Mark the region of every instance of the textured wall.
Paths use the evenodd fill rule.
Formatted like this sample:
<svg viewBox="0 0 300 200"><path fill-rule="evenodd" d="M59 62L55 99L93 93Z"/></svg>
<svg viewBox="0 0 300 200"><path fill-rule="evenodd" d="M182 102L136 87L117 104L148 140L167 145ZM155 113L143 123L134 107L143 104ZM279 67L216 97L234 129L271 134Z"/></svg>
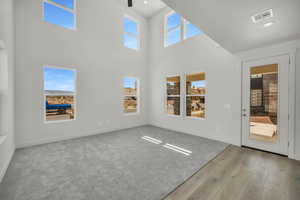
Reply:
<svg viewBox="0 0 300 200"><path fill-rule="evenodd" d="M217 46L215 42L205 35L201 35L196 37L185 40L180 43L164 48L164 15L170 11L167 9L151 18L149 26L150 63L149 67L150 73L149 84L150 82L150 123L154 125L174 130L223 141L234 144L240 144L240 107L241 103L240 84L240 62L236 57L225 50ZM187 118L183 116L179 117L168 116L165 111L166 77L181 75L188 73L198 73L201 72L206 72L207 91L206 100L206 119L195 119ZM184 103L185 99L181 97L181 114L184 115ZM185 87L183 79L181 82L182 93Z"/></svg>
<svg viewBox="0 0 300 200"><path fill-rule="evenodd" d="M23 146L81 136L137 126L147 123L147 24L145 20L121 5L119 1L100 1L96 0L82 1L77 1L77 31L71 31L43 21L41 1L35 0L15 0L16 47L16 141L18 146ZM76 69L77 76L76 121L62 123L45 124L43 113L44 106L43 87L43 65L50 65ZM138 77L140 81L140 98L141 106L139 115L124 116L123 111L123 90L122 85L124 76ZM140 20L141 24L141 51L136 51L125 48L123 44L123 14L128 14Z"/></svg>
<svg viewBox="0 0 300 200"><path fill-rule="evenodd" d="M5 90L0 96L0 135L6 135L7 137L3 144L0 145L0 182L6 167L9 163L12 154L14 150L14 88L14 37L13 14L13 0L0 0L0 39L4 42L6 47L4 51L7 56L8 60L8 68L7 73L8 77L8 85Z"/></svg>
<svg viewBox="0 0 300 200"><path fill-rule="evenodd" d="M300 41L299 43L299 47L296 54L296 122L296 130L295 135L296 133L295 149L296 159L300 160L300 77Z"/></svg>

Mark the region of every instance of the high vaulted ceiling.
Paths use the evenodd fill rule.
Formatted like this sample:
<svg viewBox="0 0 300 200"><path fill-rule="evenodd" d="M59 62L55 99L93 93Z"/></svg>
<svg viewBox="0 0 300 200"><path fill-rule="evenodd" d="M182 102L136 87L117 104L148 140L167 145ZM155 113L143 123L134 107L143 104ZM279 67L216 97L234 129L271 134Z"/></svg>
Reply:
<svg viewBox="0 0 300 200"><path fill-rule="evenodd" d="M227 50L234 52L256 48L272 44L300 38L300 0L163 0L169 7L173 8L176 12L180 13L194 24L200 27L208 35ZM260 23L254 24L251 19L251 16L257 13L262 12L269 9L273 9L274 14L274 18L267 20L275 23L272 26L264 27L264 23Z"/></svg>
<svg viewBox="0 0 300 200"><path fill-rule="evenodd" d="M148 18L153 16L154 15L162 9L166 7L165 3L164 3L160 0L133 0L133 9L137 12L144 17ZM121 0L123 4L125 4L126 7L128 3L128 0Z"/></svg>

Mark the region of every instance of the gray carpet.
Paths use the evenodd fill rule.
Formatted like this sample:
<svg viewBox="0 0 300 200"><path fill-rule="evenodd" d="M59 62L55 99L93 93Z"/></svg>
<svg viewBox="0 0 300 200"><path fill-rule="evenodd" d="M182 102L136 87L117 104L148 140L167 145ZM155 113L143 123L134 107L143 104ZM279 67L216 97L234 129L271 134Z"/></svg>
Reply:
<svg viewBox="0 0 300 200"><path fill-rule="evenodd" d="M0 199L3 200L159 200L163 198L197 171L210 160L212 159L226 148L227 144L181 133L166 130L151 126L142 126L144 127L135 128L88 137L33 147L17 150L0 187ZM162 147L166 143L173 144L192 151L192 155L188 156L181 153ZM162 144L154 144L140 138L145 135L164 141Z"/></svg>

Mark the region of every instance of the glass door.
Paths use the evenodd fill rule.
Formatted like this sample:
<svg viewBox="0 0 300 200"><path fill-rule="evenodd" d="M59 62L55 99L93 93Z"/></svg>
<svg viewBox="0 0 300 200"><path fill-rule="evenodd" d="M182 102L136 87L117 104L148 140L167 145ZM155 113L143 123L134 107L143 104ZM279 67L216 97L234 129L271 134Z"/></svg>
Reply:
<svg viewBox="0 0 300 200"><path fill-rule="evenodd" d="M243 105L242 109L243 133L243 145L263 150L286 155L288 146L287 144L288 140L288 112L289 108L288 103L288 78L289 56L280 56L271 58L248 62L245 63L243 67Z"/></svg>

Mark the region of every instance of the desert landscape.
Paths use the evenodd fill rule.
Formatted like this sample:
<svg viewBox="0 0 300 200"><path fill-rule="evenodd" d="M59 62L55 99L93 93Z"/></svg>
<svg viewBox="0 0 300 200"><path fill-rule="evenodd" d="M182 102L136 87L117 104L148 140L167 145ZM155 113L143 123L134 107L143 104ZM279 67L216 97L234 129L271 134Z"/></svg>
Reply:
<svg viewBox="0 0 300 200"><path fill-rule="evenodd" d="M133 113L137 112L137 108L138 104L137 101L137 97L132 97L126 96L124 99L124 104L123 102L124 108L124 113Z"/></svg>
<svg viewBox="0 0 300 200"><path fill-rule="evenodd" d="M131 78L127 78L128 83L126 85L124 88L124 92L123 90L124 96L123 105L124 113L134 113L138 112L138 105L137 88L137 83L135 79Z"/></svg>
<svg viewBox="0 0 300 200"><path fill-rule="evenodd" d="M74 96L66 95L53 95L47 95L45 96L46 102L45 101L46 107L46 121L68 120L70 120L74 119L75 116L73 115L75 114L74 109Z"/></svg>

